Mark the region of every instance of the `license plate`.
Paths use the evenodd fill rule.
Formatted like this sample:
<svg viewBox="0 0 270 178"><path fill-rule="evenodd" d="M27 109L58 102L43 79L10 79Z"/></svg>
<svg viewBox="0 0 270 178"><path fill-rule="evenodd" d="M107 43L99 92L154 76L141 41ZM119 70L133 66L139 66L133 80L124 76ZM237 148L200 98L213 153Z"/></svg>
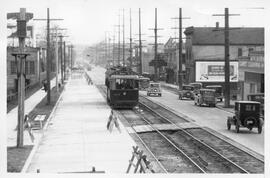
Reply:
<svg viewBox="0 0 270 178"><path fill-rule="evenodd" d="M247 124L253 124L253 121L247 121Z"/></svg>

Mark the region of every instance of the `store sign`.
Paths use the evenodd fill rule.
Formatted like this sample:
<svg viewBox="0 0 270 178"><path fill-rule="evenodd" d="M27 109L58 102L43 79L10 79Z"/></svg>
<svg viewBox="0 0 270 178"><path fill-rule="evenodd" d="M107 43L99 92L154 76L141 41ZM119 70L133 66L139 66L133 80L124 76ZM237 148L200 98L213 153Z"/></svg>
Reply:
<svg viewBox="0 0 270 178"><path fill-rule="evenodd" d="M196 82L224 82L225 80L224 66L224 62L218 61L196 61ZM238 62L236 61L231 61L230 64L230 81L233 82L238 82Z"/></svg>

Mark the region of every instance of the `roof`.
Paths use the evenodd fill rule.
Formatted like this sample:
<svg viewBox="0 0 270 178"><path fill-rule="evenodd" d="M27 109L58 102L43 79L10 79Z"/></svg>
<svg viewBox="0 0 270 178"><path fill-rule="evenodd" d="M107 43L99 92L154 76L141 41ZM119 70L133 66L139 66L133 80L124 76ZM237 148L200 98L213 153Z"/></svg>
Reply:
<svg viewBox="0 0 270 178"><path fill-rule="evenodd" d="M136 75L111 75L110 79L138 79L140 78Z"/></svg>
<svg viewBox="0 0 270 178"><path fill-rule="evenodd" d="M192 44L195 45L224 45L224 28L208 27L188 27L184 32L186 36L192 36ZM246 27L245 27L237 29L233 29L229 31L230 43L232 45L264 45L264 28L254 27L255 28Z"/></svg>

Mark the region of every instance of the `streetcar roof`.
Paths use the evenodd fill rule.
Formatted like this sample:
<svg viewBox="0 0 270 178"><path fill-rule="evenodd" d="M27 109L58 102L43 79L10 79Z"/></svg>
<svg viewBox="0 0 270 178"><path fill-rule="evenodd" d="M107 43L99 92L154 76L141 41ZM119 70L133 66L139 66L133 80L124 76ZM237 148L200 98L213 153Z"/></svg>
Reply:
<svg viewBox="0 0 270 178"><path fill-rule="evenodd" d="M114 79L139 79L138 75L113 75L109 78Z"/></svg>

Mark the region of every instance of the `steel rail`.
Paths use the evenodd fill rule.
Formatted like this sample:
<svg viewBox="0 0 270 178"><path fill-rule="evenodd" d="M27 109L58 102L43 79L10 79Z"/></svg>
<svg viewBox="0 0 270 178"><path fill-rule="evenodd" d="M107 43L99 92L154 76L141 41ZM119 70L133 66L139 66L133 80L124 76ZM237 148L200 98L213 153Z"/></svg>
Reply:
<svg viewBox="0 0 270 178"><path fill-rule="evenodd" d="M225 160L233 165L245 173L249 174L250 172L246 170L232 161L227 158L221 154L213 148L205 143L201 141L191 134L184 130L184 128L183 128L169 120L165 117L158 113L148 106L140 102L139 103L144 106L152 112L154 113L160 117L166 120L170 123L176 126L177 127L183 132L189 136L203 145L221 157ZM151 103L152 101L143 96L140 96L150 101ZM159 105L157 106L159 106L163 109L167 110L167 109Z"/></svg>

